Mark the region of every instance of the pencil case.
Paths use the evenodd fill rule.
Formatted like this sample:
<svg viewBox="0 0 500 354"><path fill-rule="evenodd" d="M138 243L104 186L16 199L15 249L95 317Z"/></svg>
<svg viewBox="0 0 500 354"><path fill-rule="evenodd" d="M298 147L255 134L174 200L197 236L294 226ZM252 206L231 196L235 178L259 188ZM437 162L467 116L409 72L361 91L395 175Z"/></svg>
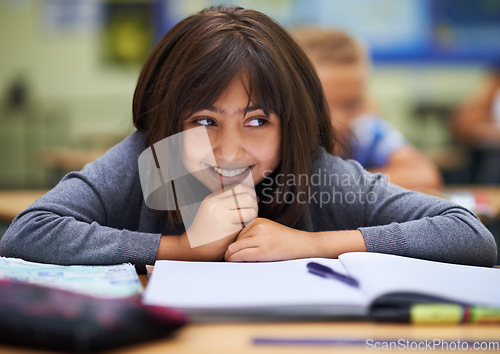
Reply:
<svg viewBox="0 0 500 354"><path fill-rule="evenodd" d="M68 352L96 352L143 341L166 337L186 323L187 319L183 313L166 307L147 306L142 304L140 295L120 299L99 298L58 289L26 283L2 280L0 284L0 343L8 345L18 345Z"/></svg>

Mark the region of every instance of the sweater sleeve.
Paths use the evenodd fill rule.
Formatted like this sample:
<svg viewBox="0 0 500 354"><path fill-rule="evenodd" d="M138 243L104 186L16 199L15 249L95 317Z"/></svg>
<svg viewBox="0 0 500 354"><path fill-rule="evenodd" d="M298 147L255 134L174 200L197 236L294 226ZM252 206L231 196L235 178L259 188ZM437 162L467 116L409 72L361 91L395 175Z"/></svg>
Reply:
<svg viewBox="0 0 500 354"><path fill-rule="evenodd" d="M0 256L15 257L38 262L62 264L111 264L129 262L136 264L153 264L161 235L157 234L136 232L140 217L142 202L142 194L137 168L137 158L144 148L144 141L141 133L135 132L130 137L111 149L93 163L87 165L79 172L71 172L62 179L58 185L17 216L8 229L0 242Z"/></svg>
<svg viewBox="0 0 500 354"><path fill-rule="evenodd" d="M386 177L378 174L369 177L379 182L373 183L370 192L377 196L376 203L365 203L365 226L357 228L363 233L368 251L397 254L417 258L461 264L491 266L495 264L497 256L497 249L495 241L492 235L473 213L465 208L440 198L400 188L383 181Z"/></svg>
<svg viewBox="0 0 500 354"><path fill-rule="evenodd" d="M342 204L333 205L329 212L336 225L331 224L332 229L359 229L363 235L368 252L386 253L431 260L461 264L491 266L495 264L497 257L497 246L491 233L471 211L447 200L421 193L404 189L390 183L384 174L371 174L354 161L345 161L331 156L323 159L323 164L328 170L346 177L352 183L341 183L335 186L336 192L345 197ZM350 193L359 197L353 202L346 198ZM325 218L325 210L321 215Z"/></svg>

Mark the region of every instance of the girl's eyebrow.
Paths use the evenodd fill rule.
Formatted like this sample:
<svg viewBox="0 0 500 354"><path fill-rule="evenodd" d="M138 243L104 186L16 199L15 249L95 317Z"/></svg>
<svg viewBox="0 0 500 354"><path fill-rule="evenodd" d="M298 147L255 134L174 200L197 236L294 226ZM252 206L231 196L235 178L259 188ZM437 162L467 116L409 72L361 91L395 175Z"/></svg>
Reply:
<svg viewBox="0 0 500 354"><path fill-rule="evenodd" d="M238 110L237 113L245 113L245 114L256 111L260 110L264 111L264 109L262 107L254 105L254 106L245 107ZM218 107L211 106L203 109L201 110L205 110L222 114L226 113L225 112L225 110Z"/></svg>

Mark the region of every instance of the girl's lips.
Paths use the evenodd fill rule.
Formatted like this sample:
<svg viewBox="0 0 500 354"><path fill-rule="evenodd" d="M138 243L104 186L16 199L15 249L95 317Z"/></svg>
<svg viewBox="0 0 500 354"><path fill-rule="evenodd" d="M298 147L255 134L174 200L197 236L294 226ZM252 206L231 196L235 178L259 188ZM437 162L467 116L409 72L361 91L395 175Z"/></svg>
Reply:
<svg viewBox="0 0 500 354"><path fill-rule="evenodd" d="M217 166L211 166L212 169L216 172L225 177L233 177L238 176L243 173L247 171L249 167L247 166L242 167L238 168L228 168Z"/></svg>
<svg viewBox="0 0 500 354"><path fill-rule="evenodd" d="M236 167L229 168L227 167L222 167L207 165L210 176L211 175L222 183L225 184L233 184L239 182L241 182L246 179L254 166L255 165L247 166L239 165Z"/></svg>

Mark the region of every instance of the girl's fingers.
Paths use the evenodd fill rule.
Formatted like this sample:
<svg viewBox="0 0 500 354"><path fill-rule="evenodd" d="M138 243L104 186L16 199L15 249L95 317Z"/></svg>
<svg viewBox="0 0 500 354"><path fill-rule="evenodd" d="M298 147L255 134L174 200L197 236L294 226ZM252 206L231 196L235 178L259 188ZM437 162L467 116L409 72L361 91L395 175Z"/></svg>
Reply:
<svg viewBox="0 0 500 354"><path fill-rule="evenodd" d="M252 208L256 209L258 206L257 200L255 196L248 193L241 193L233 195L233 200L237 203L239 208Z"/></svg>
<svg viewBox="0 0 500 354"><path fill-rule="evenodd" d="M227 215L229 223L241 225L242 222L246 224L250 223L253 220L257 217L257 212L252 208L245 208L247 209L233 210L229 211Z"/></svg>
<svg viewBox="0 0 500 354"><path fill-rule="evenodd" d="M255 189L246 185L242 184L237 184L239 185L229 186L223 190L219 190L215 192L214 192L208 197L214 198L218 198L223 199L231 196L235 194L245 193L249 193L251 195L256 195Z"/></svg>
<svg viewBox="0 0 500 354"><path fill-rule="evenodd" d="M255 190L254 188L244 184L239 184L229 189L235 190L233 191L236 193L251 193L255 194Z"/></svg>
<svg viewBox="0 0 500 354"><path fill-rule="evenodd" d="M231 255L244 249L249 248L257 247L257 245L255 241L252 237L244 237L246 238L239 239L232 243L228 246L226 254Z"/></svg>
<svg viewBox="0 0 500 354"><path fill-rule="evenodd" d="M249 209L247 208L255 209L256 212L258 212L258 205L255 197L249 194L245 193L236 194L236 195L231 194L231 190L227 192L226 191L222 197L222 195L214 198L208 198L207 204L211 205L221 211L226 210Z"/></svg>
<svg viewBox="0 0 500 354"><path fill-rule="evenodd" d="M239 240L253 236L253 234L252 229L255 224L255 222L253 222L259 218L256 217L247 224L245 226L239 233L237 236L236 240Z"/></svg>
<svg viewBox="0 0 500 354"><path fill-rule="evenodd" d="M218 200L217 202L221 203L220 206L225 209L229 210L248 209L253 209L257 214L258 210L258 204L255 196L253 196L247 193L238 193L240 194L230 195L224 198Z"/></svg>
<svg viewBox="0 0 500 354"><path fill-rule="evenodd" d="M247 194L257 200L257 198L256 193L254 188L241 184L240 185L236 185L234 188L228 189L225 193L229 192L230 193L233 195Z"/></svg>
<svg viewBox="0 0 500 354"><path fill-rule="evenodd" d="M237 194L246 193L256 196L255 189L246 185L240 184L229 187L223 191L218 191L213 193L212 196L220 198L225 198L232 195Z"/></svg>
<svg viewBox="0 0 500 354"><path fill-rule="evenodd" d="M228 253L230 252L226 251L225 259L226 261L235 262L254 261L258 260L260 253L260 251L258 247L247 247L249 248L245 248L233 253Z"/></svg>
<svg viewBox="0 0 500 354"><path fill-rule="evenodd" d="M242 209L238 210L238 214L239 216L245 224L247 224L254 220L258 215L257 211L253 208L244 208L246 209Z"/></svg>

